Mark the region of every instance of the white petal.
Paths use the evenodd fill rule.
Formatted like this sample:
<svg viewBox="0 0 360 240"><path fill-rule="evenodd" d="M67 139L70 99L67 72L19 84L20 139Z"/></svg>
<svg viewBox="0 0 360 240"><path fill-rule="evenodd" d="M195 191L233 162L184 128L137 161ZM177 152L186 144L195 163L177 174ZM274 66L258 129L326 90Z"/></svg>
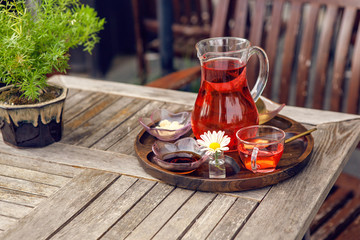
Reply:
<svg viewBox="0 0 360 240"><path fill-rule="evenodd" d="M200 146L204 146L207 147L208 146L203 140L199 140L198 138L197 142Z"/></svg>
<svg viewBox="0 0 360 240"><path fill-rule="evenodd" d="M220 150L227 151L230 149L228 147L224 147Z"/></svg>
<svg viewBox="0 0 360 240"><path fill-rule="evenodd" d="M211 142L217 142L217 135L216 131L213 131L211 138Z"/></svg>
<svg viewBox="0 0 360 240"><path fill-rule="evenodd" d="M222 141L220 145L222 146L226 146L230 143L231 139L230 137L226 136L222 139Z"/></svg>
<svg viewBox="0 0 360 240"><path fill-rule="evenodd" d="M220 144L222 141L223 137L225 133L224 131L219 131L217 138L217 142Z"/></svg>
<svg viewBox="0 0 360 240"><path fill-rule="evenodd" d="M202 138L206 145L207 145L211 144L209 143L209 139L206 133L204 133L204 134L199 136Z"/></svg>
<svg viewBox="0 0 360 240"><path fill-rule="evenodd" d="M209 130L206 134L209 140L209 144L212 140L212 134Z"/></svg>

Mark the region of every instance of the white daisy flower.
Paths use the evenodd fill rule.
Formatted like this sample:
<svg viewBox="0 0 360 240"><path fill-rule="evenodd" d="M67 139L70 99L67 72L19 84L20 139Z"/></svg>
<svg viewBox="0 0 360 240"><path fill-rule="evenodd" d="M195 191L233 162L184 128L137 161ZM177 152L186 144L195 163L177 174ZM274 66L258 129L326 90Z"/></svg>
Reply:
<svg viewBox="0 0 360 240"><path fill-rule="evenodd" d="M203 151L207 151L207 153L213 153L230 150L228 149L230 148L226 147L230 142L230 137L226 136L224 131L215 132L214 130L212 133L209 131L200 136L201 139L198 139L197 142L199 144Z"/></svg>

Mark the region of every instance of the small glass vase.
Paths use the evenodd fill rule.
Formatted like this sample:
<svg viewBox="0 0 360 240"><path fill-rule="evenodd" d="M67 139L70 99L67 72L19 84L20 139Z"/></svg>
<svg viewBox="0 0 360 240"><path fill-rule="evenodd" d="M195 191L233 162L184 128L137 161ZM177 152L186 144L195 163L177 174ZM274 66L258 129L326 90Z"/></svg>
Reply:
<svg viewBox="0 0 360 240"><path fill-rule="evenodd" d="M209 157L209 178L226 178L225 158L223 151L219 151L221 152L216 152L211 154Z"/></svg>

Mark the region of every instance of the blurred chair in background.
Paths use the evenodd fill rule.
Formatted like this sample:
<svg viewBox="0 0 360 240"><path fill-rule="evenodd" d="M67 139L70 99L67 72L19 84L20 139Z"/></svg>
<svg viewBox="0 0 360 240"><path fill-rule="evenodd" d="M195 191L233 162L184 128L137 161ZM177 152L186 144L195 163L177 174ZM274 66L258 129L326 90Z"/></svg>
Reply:
<svg viewBox="0 0 360 240"><path fill-rule="evenodd" d="M264 48L269 57L270 67L269 79L263 95L275 101L292 105L352 113L360 113L359 99L360 85L360 45L359 16L360 1L346 0L333 0L329 1L323 0L287 0L275 0L271 1L261 0L223 0L216 5L210 32L210 37L225 36L235 36L249 39L252 44ZM149 84L149 86L177 89L195 79L191 74L200 75L200 68L195 68L177 72ZM252 86L256 79L257 73L256 63L250 63L247 70L249 85Z"/></svg>
<svg viewBox="0 0 360 240"><path fill-rule="evenodd" d="M196 42L209 36L213 10L211 0L151 0L132 0L135 29L138 70L138 74L144 85L146 83L148 75L148 65L146 59L146 53L150 51L158 52L160 47L159 31L163 23L159 22L160 14L166 15L166 21L171 21L171 26L173 41L172 49L168 49L177 56L188 58L193 58L195 51L194 47ZM167 6L158 6L162 3ZM172 66L168 62L166 64ZM166 69L170 71L173 69Z"/></svg>

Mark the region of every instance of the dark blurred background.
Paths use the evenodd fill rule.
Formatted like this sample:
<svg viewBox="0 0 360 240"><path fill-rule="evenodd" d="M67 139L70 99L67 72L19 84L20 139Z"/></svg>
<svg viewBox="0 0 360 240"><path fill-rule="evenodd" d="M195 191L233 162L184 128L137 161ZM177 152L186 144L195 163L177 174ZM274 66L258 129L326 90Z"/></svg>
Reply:
<svg viewBox="0 0 360 240"><path fill-rule="evenodd" d="M184 13L186 4L186 10L198 8L193 1L187 1L179 5L173 6L171 2L167 0L120 0L122 1L108 0L96 1L94 0L83 0L82 2L96 9L100 17L106 19L106 23L103 30L99 34L101 42L97 44L91 55L81 49L71 49L70 54L71 54L69 74L112 81L123 82L135 84L143 84L156 79L171 71L182 69L193 66L199 62L195 58L195 44L198 40L207 37L208 33L199 35L197 39L182 39L176 35L177 40L181 40L180 43L181 49L175 51L174 57L172 51L172 39L169 39L169 46L165 51L167 59L168 58L166 71L161 66L161 59L159 51L160 45L158 37L159 28L161 24L157 21L157 13L160 5L166 19L162 23L166 24L170 31L173 20L171 15L172 7L177 8L179 13ZM191 24L198 26L198 22L192 13L192 16L180 16L179 19L174 19L174 22L179 21L186 23L192 22ZM137 53L136 46L141 40L144 50L141 58ZM139 62L139 57L143 60L145 65L142 71ZM206 28L201 29L210 29L210 19L208 19ZM210 4L214 0L200 0ZM172 36L171 32L165 36ZM195 33L190 32L191 36Z"/></svg>
<svg viewBox="0 0 360 240"><path fill-rule="evenodd" d="M99 16L106 19L106 23L103 30L101 31L99 35L101 39L91 55L81 50L83 49L71 49L71 56L70 65L71 67L70 74L78 74L96 78L104 78L110 69L112 63L116 56L125 55L133 55L136 53L135 48L135 42L133 18L132 11L131 0L123 0L119 1L113 0L104 0L98 1L92 0L82 1L82 2L93 7L97 10Z"/></svg>

